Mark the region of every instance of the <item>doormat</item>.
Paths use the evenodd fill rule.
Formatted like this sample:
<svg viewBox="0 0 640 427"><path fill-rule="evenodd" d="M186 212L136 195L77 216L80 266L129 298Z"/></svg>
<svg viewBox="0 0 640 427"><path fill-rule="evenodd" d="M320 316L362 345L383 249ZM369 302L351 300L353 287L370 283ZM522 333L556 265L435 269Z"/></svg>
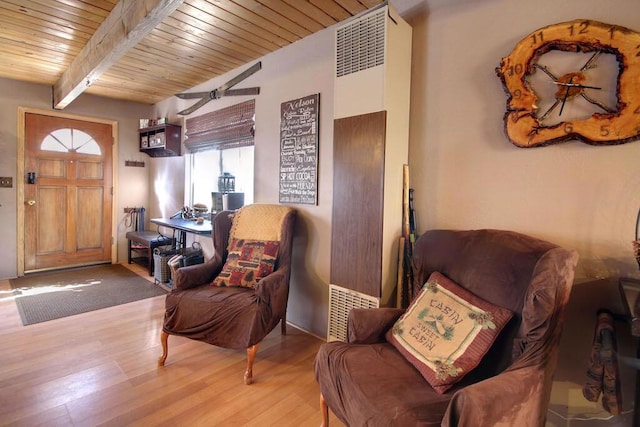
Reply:
<svg viewBox="0 0 640 427"><path fill-rule="evenodd" d="M14 298L24 326L87 312L157 296L166 295L166 291L119 264L113 264L37 274L9 280L14 294Z"/></svg>

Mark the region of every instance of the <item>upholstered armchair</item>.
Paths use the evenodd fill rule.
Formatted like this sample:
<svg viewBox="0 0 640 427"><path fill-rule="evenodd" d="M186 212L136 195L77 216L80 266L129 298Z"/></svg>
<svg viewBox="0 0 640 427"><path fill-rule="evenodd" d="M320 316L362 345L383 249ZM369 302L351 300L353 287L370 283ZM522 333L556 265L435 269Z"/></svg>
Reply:
<svg viewBox="0 0 640 427"><path fill-rule="evenodd" d="M221 347L233 349L247 349L247 365L244 378L246 384L251 384L253 376L253 365L259 343L281 321L281 333L286 335L286 316L289 288L292 242L297 211L289 207L279 205L253 204L244 207L235 212L225 211L219 213L214 217L212 234L214 254L206 263L180 268L176 271L173 288L166 298L166 308L161 339L163 353L158 362L158 366L164 366L168 352L168 335L178 335Z"/></svg>
<svg viewBox="0 0 640 427"><path fill-rule="evenodd" d="M515 232L492 230L455 231L433 229L416 240L413 259L413 302L406 311L394 308L353 309L348 316L347 342L331 342L321 345L315 361L315 372L320 390L323 425L328 426L328 408L348 426L542 426L546 416L565 313L578 257L576 252ZM403 345L415 338L430 351L450 340L456 340L458 322L479 326L477 338L491 331L494 336L486 342L472 341L456 349L451 360L421 359ZM449 290L473 303L468 313L452 304L443 304L437 299L447 297ZM477 344L487 346L474 352L471 348ZM483 313L476 307L494 307ZM465 368L457 362L467 363L476 358Z"/></svg>

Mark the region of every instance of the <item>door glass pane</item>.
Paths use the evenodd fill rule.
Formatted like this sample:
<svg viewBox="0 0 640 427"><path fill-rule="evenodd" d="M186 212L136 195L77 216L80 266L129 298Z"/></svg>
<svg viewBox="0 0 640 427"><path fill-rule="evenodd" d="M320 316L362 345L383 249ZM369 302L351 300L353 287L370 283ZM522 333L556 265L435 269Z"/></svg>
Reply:
<svg viewBox="0 0 640 427"><path fill-rule="evenodd" d="M91 155L101 155L100 145L88 134L78 129L64 128L53 131L44 138L41 144L41 150L45 151L68 152L74 152Z"/></svg>

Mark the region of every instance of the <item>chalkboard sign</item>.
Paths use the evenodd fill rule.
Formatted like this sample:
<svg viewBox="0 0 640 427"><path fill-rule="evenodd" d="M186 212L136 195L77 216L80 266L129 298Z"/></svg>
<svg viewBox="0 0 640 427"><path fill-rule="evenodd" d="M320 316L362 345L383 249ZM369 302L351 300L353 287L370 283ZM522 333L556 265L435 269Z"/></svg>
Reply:
<svg viewBox="0 0 640 427"><path fill-rule="evenodd" d="M286 102L281 104L280 139L280 164L279 197L279 203L317 204L317 177L318 155L318 130L319 94L316 94Z"/></svg>

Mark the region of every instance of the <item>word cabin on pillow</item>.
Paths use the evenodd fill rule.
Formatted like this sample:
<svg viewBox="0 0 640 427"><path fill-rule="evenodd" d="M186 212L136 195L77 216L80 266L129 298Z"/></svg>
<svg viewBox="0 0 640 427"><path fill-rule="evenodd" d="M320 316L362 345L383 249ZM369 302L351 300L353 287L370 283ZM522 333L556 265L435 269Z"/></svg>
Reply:
<svg viewBox="0 0 640 427"><path fill-rule="evenodd" d="M443 393L450 388L478 365L495 340L499 333L513 315L511 311L483 300L458 285L438 272L434 272L407 310L386 334L387 340L416 368L438 393Z"/></svg>
<svg viewBox="0 0 640 427"><path fill-rule="evenodd" d="M260 280L273 272L279 247L279 242L275 241L266 241L243 239L233 239L230 245L227 259L221 271L211 284L214 286L230 286L255 287Z"/></svg>

